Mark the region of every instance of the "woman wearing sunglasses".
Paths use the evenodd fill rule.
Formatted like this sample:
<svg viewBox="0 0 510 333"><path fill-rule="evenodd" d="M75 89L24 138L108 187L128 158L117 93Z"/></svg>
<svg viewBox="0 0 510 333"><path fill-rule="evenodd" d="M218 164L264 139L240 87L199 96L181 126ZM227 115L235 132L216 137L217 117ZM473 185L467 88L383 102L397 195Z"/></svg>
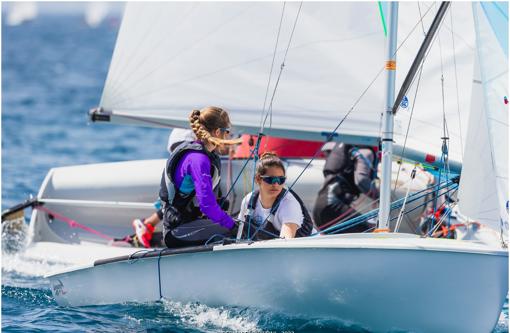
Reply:
<svg viewBox="0 0 510 333"><path fill-rule="evenodd" d="M285 168L281 160L274 153L264 153L261 157L257 164L256 171L255 180L259 188L246 196L243 200L238 218L247 222L243 229L243 236L253 239L266 239L278 237L287 238L310 236L313 226L313 222L309 214L302 201L297 194L284 188L284 184L286 180L285 173Z"/></svg>
<svg viewBox="0 0 510 333"><path fill-rule="evenodd" d="M167 161L162 177L159 196L163 205L164 242L167 247L180 247L201 245L215 235L228 235L234 226L233 220L219 205L220 159L217 153L225 151L227 145L237 144L240 140L229 140L230 126L230 120L227 112L219 107L207 107L200 110L193 110L189 117L191 128L198 140L192 142L186 141L175 148Z"/></svg>

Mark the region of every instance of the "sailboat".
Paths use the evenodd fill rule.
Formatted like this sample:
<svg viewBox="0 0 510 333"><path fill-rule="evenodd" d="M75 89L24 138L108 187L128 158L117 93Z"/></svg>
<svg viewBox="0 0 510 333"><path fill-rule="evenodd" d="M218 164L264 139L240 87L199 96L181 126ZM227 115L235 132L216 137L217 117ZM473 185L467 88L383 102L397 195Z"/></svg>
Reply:
<svg viewBox="0 0 510 333"><path fill-rule="evenodd" d="M124 18L99 108L91 112L91 121L149 126L186 127L188 110L203 105L216 103L230 109L237 132L257 138L261 125L259 96L269 88L274 90L277 73L275 65L269 81L266 75L272 63L283 60L285 45L280 42L273 62L272 53L283 4L190 4L129 5ZM29 227L30 245L26 250L30 256L63 260L61 253L72 253L73 263L131 253L136 250L106 246L109 240L132 233L131 220L152 214L165 161L161 159L73 166L50 169L34 200L41 204L32 213ZM296 138L320 144L332 131L331 124L347 113L335 107L352 103L363 89L361 78L367 82L369 76L376 73L381 62L385 37L378 7L373 4L359 7L346 5L345 21L336 21L337 16L325 16L329 6L336 11L344 11L342 5L329 4L314 14L304 23L317 33L311 36L296 34L296 43L289 54L304 51L324 55L324 59L309 64L310 57L304 54L293 60L299 68L307 68L302 74L286 73L282 82L290 82L292 91L299 89L298 93L279 94L275 103L285 103L269 118L261 148L265 147L264 139L281 135L287 140ZM353 143L377 145L383 84L379 77L360 103L361 111L348 118L335 139ZM309 160L311 156L292 156L286 159L288 180L292 183L300 176L294 187L310 211L323 181L324 159ZM252 189L253 163L245 164L251 148L248 144L248 154L233 159L223 158L222 192L226 194L235 183L229 197L233 215L238 211L242 198ZM394 198L403 198L408 190L412 193L425 191L435 181L430 173L413 165L393 162ZM212 35L208 26L197 27L175 13L186 13L199 20L211 10L216 13L219 7L225 12L217 19L226 20L231 16L241 15L231 28L224 27ZM424 196L406 205L410 210L400 228L402 232L419 233L418 222L425 211L424 202L428 200ZM296 11L293 5L288 5L282 25L281 40L289 37ZM471 64L468 44L461 44L457 50L463 56L458 64L462 78ZM208 94L201 88L190 95L187 81L212 86L217 82L226 82L217 92ZM181 74L184 86L159 87L162 76L178 78ZM347 62L361 59L360 53L373 72L363 67L354 72ZM206 52L221 62L205 61L204 57L190 58L188 52ZM349 11L357 15L357 11L368 17L363 24L353 24ZM420 157L439 167L439 157L429 153ZM332 26L333 34L323 41L322 33L326 26ZM323 27L313 20L315 14L328 18ZM227 42L225 49L210 50L210 45ZM307 96L311 86L321 95L316 99ZM316 72L341 73L331 77L317 77ZM256 22L246 21L246 16L252 15L263 18ZM452 170L460 171L460 164L451 158ZM252 50L254 46L249 40L257 40L256 53L237 50ZM343 53L345 57L339 60L327 55ZM410 31L419 12L416 6L413 24L407 23ZM297 109L305 120L298 120L294 115ZM248 80L242 79L247 73L255 75ZM181 108L185 100L195 103ZM241 84L245 85L238 93L228 93L240 88ZM435 126L428 126L427 131L437 131ZM168 20L166 14L181 17ZM239 31L239 36L233 38L232 31ZM151 30L148 38L141 32ZM439 72L435 64L431 72ZM434 58L430 63L437 64L439 60ZM353 49L347 54L342 48ZM446 70L451 69L451 64L445 64ZM405 153L413 152L412 145ZM305 124L316 124L313 129ZM417 176L411 180L414 170ZM396 219L390 225L394 228Z"/></svg>
<svg viewBox="0 0 510 333"><path fill-rule="evenodd" d="M396 141L394 152L405 158L438 165L447 172L460 172L463 150L460 138L471 140L472 132L463 133L462 121L471 99L461 97L471 93L472 69L459 71L458 83L427 81L428 62L442 65L433 69L437 73L473 66L475 54L468 44L456 43L454 54L460 55L454 65L446 61L445 34L455 37L455 31L475 18L477 54L481 72L486 121L495 109L491 103L494 86L493 75L507 77L507 61L498 63L500 72L493 73L483 65L494 64L483 51L484 43L494 45L493 30L484 4L476 3L468 13L453 5L455 17L465 15L459 23L445 25L445 7L391 3L387 15L381 15L374 3L182 3L149 5L132 3L127 7L100 105L91 115L92 120L183 127L187 125L182 110L191 110L189 103L226 105L236 126L247 133L256 134L264 127L264 115L272 122L266 132L282 137L321 141L325 137L357 144L376 144L383 131L383 171L379 233L318 235L308 238L254 242L240 240L231 244L210 244L194 248L151 250L99 260L50 275L53 295L59 304L75 306L133 301L142 302L159 300L163 297L182 302L197 301L212 305L250 306L299 315L335 317L360 324L371 331L408 330L419 332L459 331L466 332L489 332L495 325L508 291L507 212L501 205L509 200L504 185L507 161L491 151L495 163L490 172L498 187L498 217L498 242L438 239L388 231L389 217L392 140ZM440 87L440 96L449 83L457 88L463 108L452 108L449 100L433 97L432 88L418 96L426 102L420 105L412 95L406 96L417 112L396 112L395 126L404 128L415 115L409 134L391 135L394 83L407 81L395 74L395 56L404 69L411 64L424 37L413 39L411 32L417 32L444 22L423 64L423 87ZM100 196L100 189L112 183L110 176L120 165L102 165L104 172L95 179L96 189L85 179L81 180L84 191L76 191L84 197L68 201L63 215L74 213L77 207L90 207L86 189ZM56 191L65 192L76 171L67 169L46 178L43 195ZM131 178L136 167L122 169L121 177L142 191L150 172L159 178L161 166L154 163L139 180ZM98 217L117 207L143 210L151 208L118 199L86 213ZM507 127L498 127L492 120L487 122L487 142L492 143L507 132ZM58 228L58 222L34 224L30 225L35 236L45 233L43 228ZM381 17L389 18L388 38L376 33L382 31ZM271 66L273 54L276 63L273 81L264 75ZM266 84L275 93L262 108ZM53 214L35 210L32 216L33 222ZM44 204L49 210L66 206L62 201ZM397 51L397 13L402 42ZM383 122L379 117L386 97L387 102ZM388 83L377 75L386 68ZM337 135L333 125L344 118ZM448 121L448 140L443 132L446 117ZM431 111L424 115L418 112L420 106ZM440 62L431 61L438 50ZM383 52L386 39L388 47L386 60ZM484 194L474 190L473 200ZM125 193L118 186L117 199ZM415 43L411 49L405 47L412 39ZM97 166L81 166L83 172ZM153 61L147 61L146 54L154 55ZM469 188L462 179L461 190ZM291 42L274 43L281 38ZM428 41L435 37L427 31ZM443 150L445 140L449 149Z"/></svg>
<svg viewBox="0 0 510 333"><path fill-rule="evenodd" d="M22 2L10 3L8 9L6 20L7 25L12 26L17 26L22 24L25 22L30 21L36 18L38 14L37 4L34 2L25 1L27 2Z"/></svg>
<svg viewBox="0 0 510 333"><path fill-rule="evenodd" d="M84 17L85 22L89 27L94 28L98 27L101 23L107 17L110 7L109 3L105 2L89 2L85 10Z"/></svg>

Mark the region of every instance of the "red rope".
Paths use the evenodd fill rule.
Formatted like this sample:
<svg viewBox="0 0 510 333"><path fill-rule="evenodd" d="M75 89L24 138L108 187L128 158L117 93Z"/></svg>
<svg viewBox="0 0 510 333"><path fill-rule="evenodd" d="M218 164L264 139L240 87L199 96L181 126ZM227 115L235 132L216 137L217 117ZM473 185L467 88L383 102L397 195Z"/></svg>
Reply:
<svg viewBox="0 0 510 333"><path fill-rule="evenodd" d="M354 210L352 207L348 207L350 208L347 210L339 216L328 222L317 228L320 230L323 230L336 222L337 222L346 216Z"/></svg>
<svg viewBox="0 0 510 333"><path fill-rule="evenodd" d="M45 212L68 224L70 228L79 228L86 231L96 235L107 240L113 240L115 239L111 237L100 232L96 230L81 224L69 218L50 210L42 206L37 206L34 208Z"/></svg>

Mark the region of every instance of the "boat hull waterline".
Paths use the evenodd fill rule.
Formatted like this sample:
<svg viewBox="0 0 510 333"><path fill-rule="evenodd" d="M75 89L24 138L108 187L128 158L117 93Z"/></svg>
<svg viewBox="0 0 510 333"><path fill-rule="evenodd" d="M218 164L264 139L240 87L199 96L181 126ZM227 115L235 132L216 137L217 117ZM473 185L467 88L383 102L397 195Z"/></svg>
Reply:
<svg viewBox="0 0 510 333"><path fill-rule="evenodd" d="M80 306L129 302L147 302L160 300L160 296L178 302L199 302L213 306L223 305L252 307L295 315L300 315L336 318L361 325L371 331L408 330L415 332L490 332L496 324L508 291L508 255L506 251L473 243L450 240L425 239L409 235L354 235L350 234L290 240L274 240L249 244L202 247L159 254L153 253L97 261L92 265L59 273L49 276L54 297L60 305Z"/></svg>

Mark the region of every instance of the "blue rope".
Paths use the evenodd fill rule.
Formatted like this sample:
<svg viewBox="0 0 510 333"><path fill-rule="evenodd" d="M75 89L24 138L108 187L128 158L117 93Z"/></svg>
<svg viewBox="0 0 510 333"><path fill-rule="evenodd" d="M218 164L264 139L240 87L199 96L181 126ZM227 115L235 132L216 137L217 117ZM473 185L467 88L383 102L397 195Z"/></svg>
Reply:
<svg viewBox="0 0 510 333"><path fill-rule="evenodd" d="M332 226L326 229L313 234L310 236L314 236L323 233L338 232L363 222L369 219L377 216L379 210L378 208L371 211L349 220L340 223ZM421 194L423 192L428 191L431 187L425 189L418 192L412 194L407 201L407 203L411 203L424 197L429 193ZM390 211L396 209L403 205L404 198L395 201L390 205ZM444 183L439 190L440 190L452 184L451 180ZM442 195L454 189L453 187L440 195ZM434 198L425 203L421 205L422 206L431 201L436 199ZM409 210L405 212L407 213L413 210ZM419 206L412 209L417 209ZM437 185L433 185L434 188Z"/></svg>
<svg viewBox="0 0 510 333"><path fill-rule="evenodd" d="M136 262L140 259L144 257L149 253L156 251L158 250L151 250L141 249L143 250L139 250L133 253L128 256L128 260L127 260L129 264L135 263ZM132 257L139 253L143 253L140 257L134 258Z"/></svg>
<svg viewBox="0 0 510 333"><path fill-rule="evenodd" d="M157 265L158 267L158 281L159 291L159 295L160 301L163 298L162 293L161 280L160 263L161 258L161 254L163 250L159 250Z"/></svg>
<svg viewBox="0 0 510 333"><path fill-rule="evenodd" d="M378 213L378 209L374 210L357 217L347 221L343 222L342 223L331 227L321 232L323 233L338 233L345 230L357 225L371 218L376 217ZM436 199L432 199L427 202L410 210L404 213L409 213L425 205L429 202ZM413 199L412 201L408 200L408 203L415 201L426 195ZM443 195L454 189L449 189L440 195ZM398 206L394 206L390 209L393 210L400 207ZM311 236L319 234L317 233ZM391 219L394 220L395 218Z"/></svg>
<svg viewBox="0 0 510 333"><path fill-rule="evenodd" d="M207 241L206 240L205 245L208 245L210 241L214 239L216 237L221 237L221 238L220 242L221 241L226 238L226 236L221 234L213 234L213 235L209 237Z"/></svg>

